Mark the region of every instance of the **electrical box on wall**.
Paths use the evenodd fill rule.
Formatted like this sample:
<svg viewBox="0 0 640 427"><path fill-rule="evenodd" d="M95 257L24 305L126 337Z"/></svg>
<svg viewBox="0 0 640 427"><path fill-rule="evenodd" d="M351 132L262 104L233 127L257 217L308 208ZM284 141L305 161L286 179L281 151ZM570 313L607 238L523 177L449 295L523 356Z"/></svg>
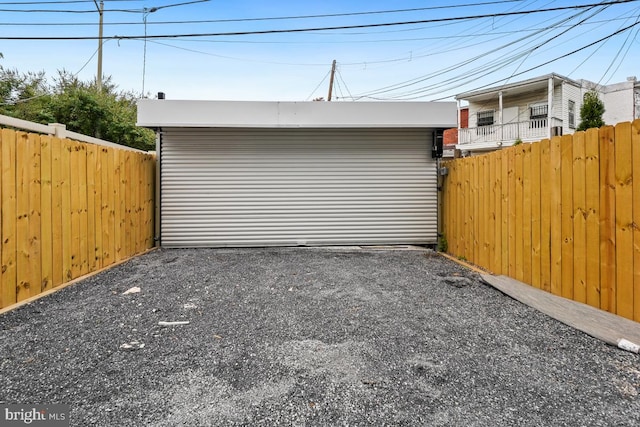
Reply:
<svg viewBox="0 0 640 427"><path fill-rule="evenodd" d="M443 158L443 141L444 129L438 129L433 131L432 148L432 158L436 159L437 158Z"/></svg>

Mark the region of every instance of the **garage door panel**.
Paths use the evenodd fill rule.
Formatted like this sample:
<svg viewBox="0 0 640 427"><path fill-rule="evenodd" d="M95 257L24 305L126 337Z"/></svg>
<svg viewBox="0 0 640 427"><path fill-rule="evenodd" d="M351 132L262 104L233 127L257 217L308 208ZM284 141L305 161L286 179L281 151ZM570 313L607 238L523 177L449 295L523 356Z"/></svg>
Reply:
<svg viewBox="0 0 640 427"><path fill-rule="evenodd" d="M179 130L171 129L163 137L161 156L161 244L167 247L300 245L435 243L437 226L436 166L430 155L431 132L426 130L373 130L353 129L345 130L295 129Z"/></svg>

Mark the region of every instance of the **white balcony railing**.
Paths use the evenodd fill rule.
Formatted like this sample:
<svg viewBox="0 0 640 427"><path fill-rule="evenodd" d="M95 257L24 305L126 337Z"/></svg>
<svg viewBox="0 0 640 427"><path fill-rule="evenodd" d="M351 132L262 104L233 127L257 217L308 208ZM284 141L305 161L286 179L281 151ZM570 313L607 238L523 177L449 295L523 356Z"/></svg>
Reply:
<svg viewBox="0 0 640 427"><path fill-rule="evenodd" d="M493 143L512 143L519 139L523 141L534 141L543 139L548 137L548 120L551 120L551 124L552 128L562 126L562 120L555 118L543 118L519 122L515 122L499 125L498 124L473 128L469 128L459 129L458 144Z"/></svg>

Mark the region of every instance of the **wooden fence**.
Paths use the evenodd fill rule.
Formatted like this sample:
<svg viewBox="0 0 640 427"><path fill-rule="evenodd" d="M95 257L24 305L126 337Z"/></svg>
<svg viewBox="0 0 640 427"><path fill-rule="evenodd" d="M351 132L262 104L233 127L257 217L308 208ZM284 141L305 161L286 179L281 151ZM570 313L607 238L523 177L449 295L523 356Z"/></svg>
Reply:
<svg viewBox="0 0 640 427"><path fill-rule="evenodd" d="M1 202L0 255L0 308L8 306L146 250L154 245L154 189L155 157L147 153L83 143L49 136L2 129L0 135L0 198Z"/></svg>
<svg viewBox="0 0 640 427"><path fill-rule="evenodd" d="M554 294L585 303L636 321L640 321L640 178L633 181L634 173L640 177L640 119L630 123L622 123L530 144L523 144L484 155L444 162L450 173L444 178L443 199L443 231L448 243L448 253L478 265L496 274L503 274Z"/></svg>

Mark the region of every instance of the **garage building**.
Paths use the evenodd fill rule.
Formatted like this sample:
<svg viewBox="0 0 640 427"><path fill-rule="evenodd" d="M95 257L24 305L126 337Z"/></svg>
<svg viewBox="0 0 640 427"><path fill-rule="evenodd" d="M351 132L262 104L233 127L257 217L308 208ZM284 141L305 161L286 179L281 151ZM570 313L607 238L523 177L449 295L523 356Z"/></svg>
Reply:
<svg viewBox="0 0 640 427"><path fill-rule="evenodd" d="M437 240L437 163L431 152L439 131L456 126L456 103L342 102L255 102L144 100L138 103L138 125L155 129L158 133L158 237L163 247L214 247L346 245L435 244Z"/></svg>

